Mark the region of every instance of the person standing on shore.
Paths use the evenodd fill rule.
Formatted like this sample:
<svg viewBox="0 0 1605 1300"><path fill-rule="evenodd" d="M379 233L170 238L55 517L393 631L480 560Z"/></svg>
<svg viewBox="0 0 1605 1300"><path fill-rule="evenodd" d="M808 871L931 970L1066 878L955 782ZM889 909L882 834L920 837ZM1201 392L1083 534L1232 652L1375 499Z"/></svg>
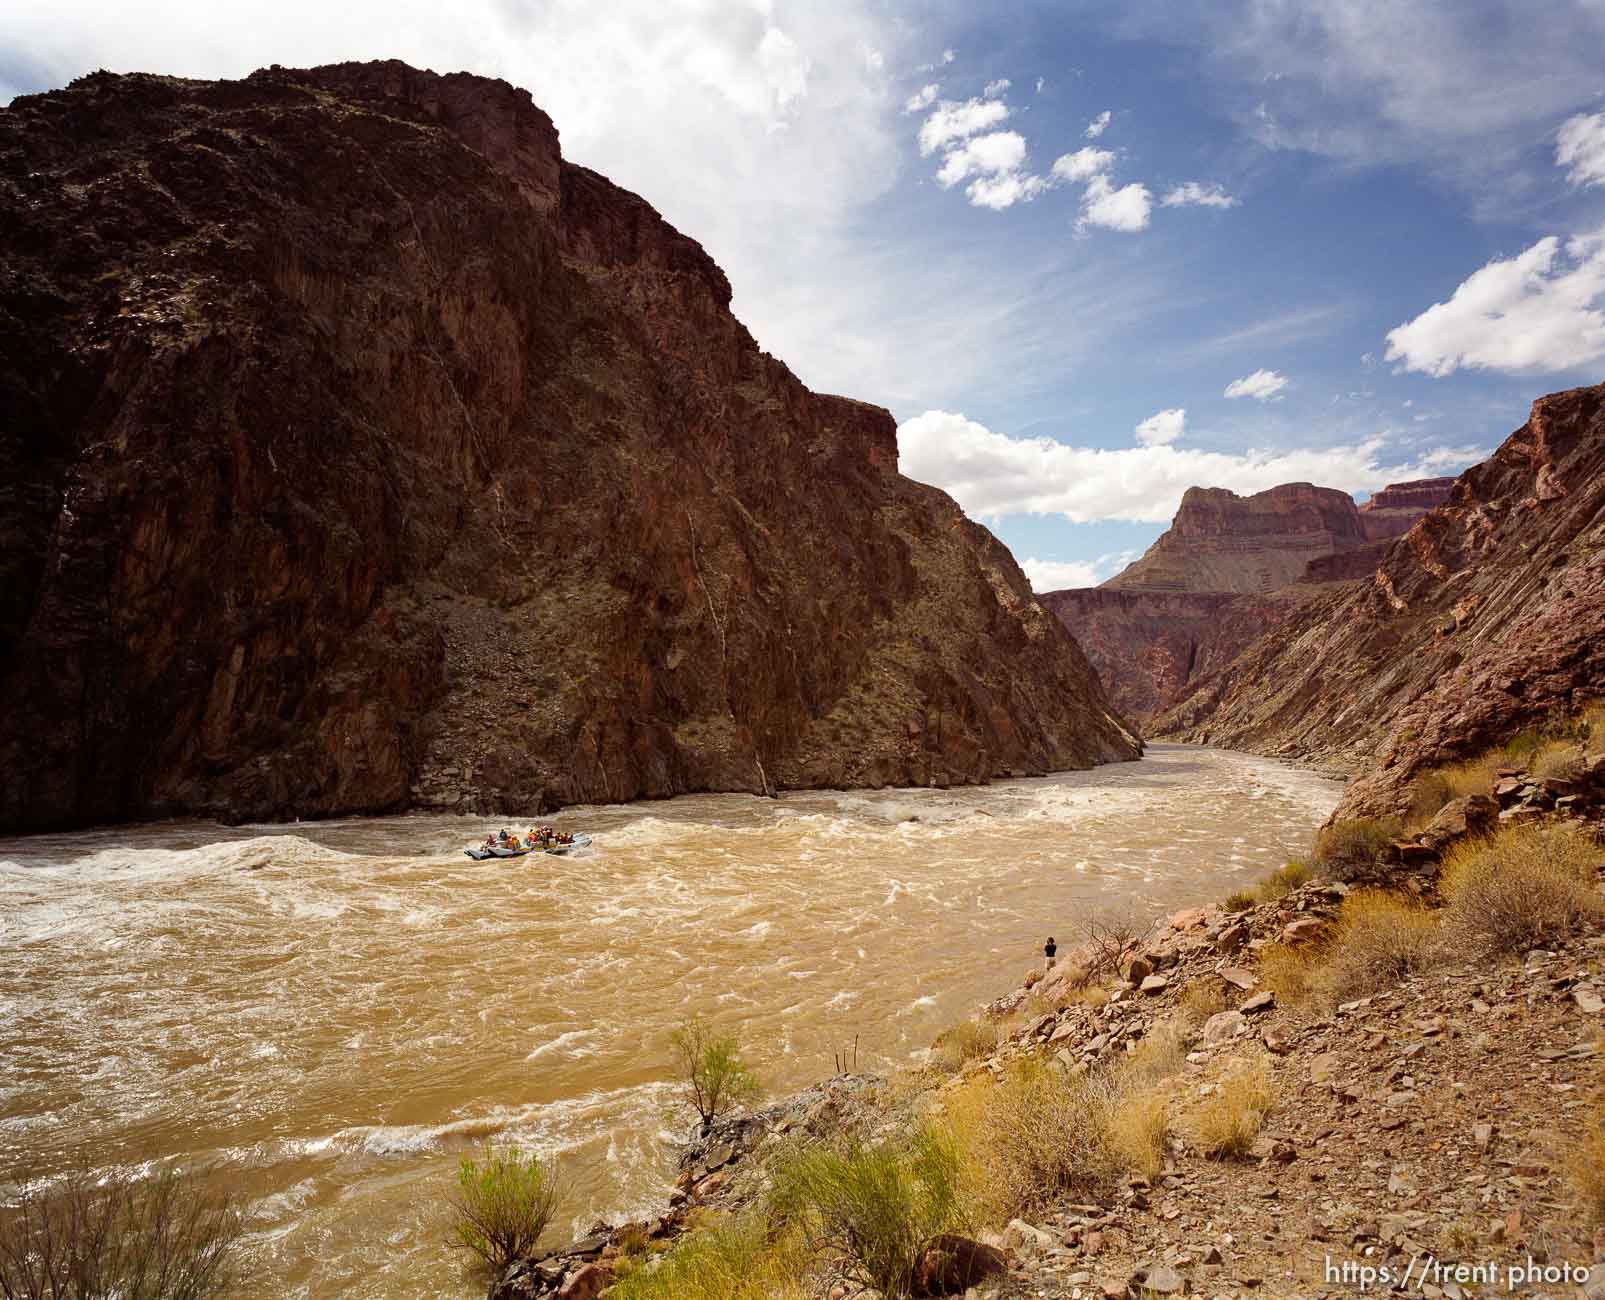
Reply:
<svg viewBox="0 0 1605 1300"><path fill-rule="evenodd" d="M1050 935L1047 940L1043 949L1046 961L1046 967L1051 970L1055 963L1056 946L1054 938Z"/></svg>

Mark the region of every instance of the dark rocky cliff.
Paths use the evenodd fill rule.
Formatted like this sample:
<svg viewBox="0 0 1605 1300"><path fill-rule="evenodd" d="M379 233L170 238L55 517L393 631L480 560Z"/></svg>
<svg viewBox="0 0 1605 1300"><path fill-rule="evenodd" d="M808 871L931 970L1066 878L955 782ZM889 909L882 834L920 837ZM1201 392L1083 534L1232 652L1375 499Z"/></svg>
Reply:
<svg viewBox="0 0 1605 1300"><path fill-rule="evenodd" d="M730 287L716 264L642 200L561 159L555 128L524 92L498 82L386 63L260 72L240 83L99 74L0 110L0 682L0 827L31 828L185 812L256 818L426 807L519 811L695 790L972 781L1135 756L1075 642L1040 608L1007 551L942 494L898 475L894 422L884 409L808 391L729 314Z"/></svg>
<svg viewBox="0 0 1605 1300"><path fill-rule="evenodd" d="M1483 749L1522 728L1605 695L1605 385L1552 394L1535 401L1528 421L1488 459L1456 479L1449 500L1427 514L1390 547L1375 574L1363 584L1329 588L1155 722L1154 733L1347 766L1363 775L1346 793L1340 815L1399 812L1418 771Z"/></svg>

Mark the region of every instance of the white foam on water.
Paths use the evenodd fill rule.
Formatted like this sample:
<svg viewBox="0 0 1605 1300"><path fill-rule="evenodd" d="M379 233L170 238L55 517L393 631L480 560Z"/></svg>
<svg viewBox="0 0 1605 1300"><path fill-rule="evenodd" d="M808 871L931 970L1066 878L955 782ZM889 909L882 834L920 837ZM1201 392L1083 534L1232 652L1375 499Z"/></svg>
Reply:
<svg viewBox="0 0 1605 1300"><path fill-rule="evenodd" d="M574 1045L595 1037L596 1032L593 1028L567 1031L560 1034L556 1038L538 1046L529 1052L525 1059L531 1061L539 1059L553 1052L562 1052L568 1056L594 1055L596 1049L590 1048L568 1050Z"/></svg>

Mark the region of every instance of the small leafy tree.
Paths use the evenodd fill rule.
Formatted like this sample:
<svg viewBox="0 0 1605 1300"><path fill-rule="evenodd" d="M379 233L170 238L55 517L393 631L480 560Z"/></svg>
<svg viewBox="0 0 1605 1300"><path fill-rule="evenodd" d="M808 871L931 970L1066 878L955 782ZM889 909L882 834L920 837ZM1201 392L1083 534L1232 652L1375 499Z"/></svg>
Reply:
<svg viewBox="0 0 1605 1300"><path fill-rule="evenodd" d="M558 1207L562 1191L556 1169L537 1154L487 1146L483 1163L464 1156L459 1166L456 1191L449 1197L454 1243L472 1251L497 1270L532 1253Z"/></svg>
<svg viewBox="0 0 1605 1300"><path fill-rule="evenodd" d="M750 1101L762 1093L761 1084L739 1052L738 1042L733 1035L720 1035L699 1015L672 1032L671 1041L688 1100L699 1116L702 1134L707 1135L717 1117L732 1106Z"/></svg>

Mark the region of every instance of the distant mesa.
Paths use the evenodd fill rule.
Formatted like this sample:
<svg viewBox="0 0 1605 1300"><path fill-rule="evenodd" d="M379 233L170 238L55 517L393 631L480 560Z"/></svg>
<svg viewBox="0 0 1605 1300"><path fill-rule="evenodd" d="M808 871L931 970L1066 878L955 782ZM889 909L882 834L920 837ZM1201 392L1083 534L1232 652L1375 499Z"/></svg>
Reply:
<svg viewBox="0 0 1605 1300"><path fill-rule="evenodd" d="M1119 710L1139 722L1175 704L1198 678L1219 668L1284 619L1323 584L1363 578L1373 572L1390 545L1428 511L1448 499L1454 478L1436 478L1389 485L1359 507L1348 493L1307 483L1288 483L1244 497L1223 488L1188 488L1171 526L1142 557L1100 587L1047 593L1040 599L1078 639Z"/></svg>

